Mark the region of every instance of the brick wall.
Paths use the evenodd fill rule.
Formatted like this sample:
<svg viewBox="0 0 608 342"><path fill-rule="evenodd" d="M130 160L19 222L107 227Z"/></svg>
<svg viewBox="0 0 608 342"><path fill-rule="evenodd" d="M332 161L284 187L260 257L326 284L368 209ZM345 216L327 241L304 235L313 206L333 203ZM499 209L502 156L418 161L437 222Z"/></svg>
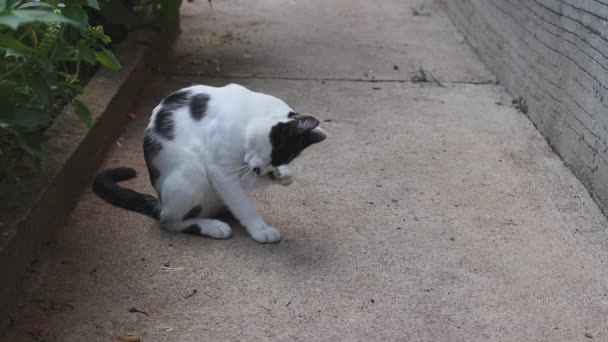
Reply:
<svg viewBox="0 0 608 342"><path fill-rule="evenodd" d="M604 212L608 212L608 0L439 0L454 23L514 98L523 100L527 108L527 114L565 162L590 191L592 195Z"/></svg>

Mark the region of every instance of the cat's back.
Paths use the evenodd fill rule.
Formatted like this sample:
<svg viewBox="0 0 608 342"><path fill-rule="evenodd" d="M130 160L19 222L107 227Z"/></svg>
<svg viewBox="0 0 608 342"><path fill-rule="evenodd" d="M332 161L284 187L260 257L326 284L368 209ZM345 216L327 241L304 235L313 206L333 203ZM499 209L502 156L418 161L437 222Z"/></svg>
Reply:
<svg viewBox="0 0 608 342"><path fill-rule="evenodd" d="M250 107L258 94L244 87L237 84L230 84L222 87L216 87L204 85L195 85L185 88L176 91L161 101L154 109L151 117L150 128L153 128L157 122L159 117L171 116L174 120L185 121L202 121L203 118L210 119L215 119L219 117L224 117L229 118L244 112L246 108Z"/></svg>
<svg viewBox="0 0 608 342"><path fill-rule="evenodd" d="M189 89L196 94L206 94L209 98L209 105L208 107L209 115L218 115L230 117L236 115L239 119L254 120L259 116L263 116L273 109L287 107L286 103L276 97L263 93L253 91L241 85L232 83L222 87L214 87L203 85L196 85L185 89Z"/></svg>
<svg viewBox="0 0 608 342"><path fill-rule="evenodd" d="M238 84L229 84L222 87L216 87L205 85L195 85L182 89L183 90L195 96L207 96L210 102L212 102L217 106L225 108L231 105L237 106L248 101L253 97L255 97L256 93Z"/></svg>
<svg viewBox="0 0 608 342"><path fill-rule="evenodd" d="M238 84L229 84L222 87L216 87L205 85L195 85L178 90L165 98L153 111L148 128L149 133L154 134L165 140L179 144L212 138L219 135L235 137L240 135L244 136L244 131L249 123L256 121L271 119L275 116L279 119L291 110L286 103L276 97L262 93L252 91Z"/></svg>

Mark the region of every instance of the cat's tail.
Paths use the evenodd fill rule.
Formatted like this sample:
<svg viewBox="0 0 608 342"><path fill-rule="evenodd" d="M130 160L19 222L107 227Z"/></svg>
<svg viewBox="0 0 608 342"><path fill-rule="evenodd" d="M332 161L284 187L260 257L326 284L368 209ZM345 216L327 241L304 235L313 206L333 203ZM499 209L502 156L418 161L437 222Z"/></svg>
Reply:
<svg viewBox="0 0 608 342"><path fill-rule="evenodd" d="M137 174L133 168L119 167L120 168L108 169L101 172L94 178L93 191L100 197L109 203L115 206L146 215L159 221L160 210L159 201L156 197L146 194L141 193L119 186L117 183L135 178Z"/></svg>

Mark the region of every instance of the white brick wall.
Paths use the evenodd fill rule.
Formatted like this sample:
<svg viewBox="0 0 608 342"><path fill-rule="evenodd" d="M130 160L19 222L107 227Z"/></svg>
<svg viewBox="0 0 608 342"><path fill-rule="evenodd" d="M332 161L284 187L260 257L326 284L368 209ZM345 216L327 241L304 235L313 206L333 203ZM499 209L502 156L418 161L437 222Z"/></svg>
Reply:
<svg viewBox="0 0 608 342"><path fill-rule="evenodd" d="M608 212L608 0L440 0L455 24L514 98L526 99L529 117L576 175L590 191L604 212Z"/></svg>

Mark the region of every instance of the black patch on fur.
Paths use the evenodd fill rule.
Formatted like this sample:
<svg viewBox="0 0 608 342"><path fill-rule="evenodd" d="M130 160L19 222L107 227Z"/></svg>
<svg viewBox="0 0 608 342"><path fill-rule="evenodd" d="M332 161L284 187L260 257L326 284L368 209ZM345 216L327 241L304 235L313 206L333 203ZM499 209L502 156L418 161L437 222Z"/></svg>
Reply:
<svg viewBox="0 0 608 342"><path fill-rule="evenodd" d="M291 118L296 116L300 114L297 113L292 111L293 112L289 112L288 114L288 118Z"/></svg>
<svg viewBox="0 0 608 342"><path fill-rule="evenodd" d="M171 94L162 101L160 110L157 113L155 119L155 129L157 134L168 140L173 140L175 136L174 128L175 124L173 120L173 112L178 109L187 105L188 105L190 91L186 90L180 90Z"/></svg>
<svg viewBox="0 0 608 342"><path fill-rule="evenodd" d="M149 164L148 167L148 171L151 184L153 185L157 182L156 181L160 176L160 171L155 167L151 164Z"/></svg>
<svg viewBox="0 0 608 342"><path fill-rule="evenodd" d="M198 205L189 210L184 216L182 220L184 221L187 220L191 219L196 218L198 217L202 209L202 205Z"/></svg>
<svg viewBox="0 0 608 342"><path fill-rule="evenodd" d="M190 109L190 113L193 119L198 121L202 119L206 115L208 108L209 96L206 94L196 94L191 97L189 104Z"/></svg>
<svg viewBox="0 0 608 342"><path fill-rule="evenodd" d="M143 148L144 156L148 171L151 184L155 184L156 181L160 175L160 171L153 165L152 161L158 154L162 150L162 146L161 142L154 138L151 132L147 131L146 130L144 139Z"/></svg>
<svg viewBox="0 0 608 342"><path fill-rule="evenodd" d="M219 219L223 221L230 220L236 220L236 219L232 213L228 208L227 206L221 206L223 207L210 215L210 218L214 218Z"/></svg>
<svg viewBox="0 0 608 342"><path fill-rule="evenodd" d="M195 224L193 224L182 230L182 233L193 235L201 235L201 230L199 226Z"/></svg>
<svg viewBox="0 0 608 342"><path fill-rule="evenodd" d="M301 153L302 149L297 146L287 146L283 144L277 147L273 146L273 149L271 155L271 164L276 167L282 165L288 164L294 159Z"/></svg>
<svg viewBox="0 0 608 342"><path fill-rule="evenodd" d="M155 120L155 130L158 135L168 140L173 140L175 137L174 128L175 124L173 120L173 114L172 110L163 107L156 115Z"/></svg>
<svg viewBox="0 0 608 342"><path fill-rule="evenodd" d="M293 119L286 122L281 122L272 127L270 133L270 140L273 148L271 154L271 163L274 167L290 163L294 159L307 147L322 140L316 139L315 134L311 132L319 124L318 120L311 116L307 115L297 115Z"/></svg>
<svg viewBox="0 0 608 342"><path fill-rule="evenodd" d="M190 91L186 90L179 90L166 97L162 102L163 107L166 107L167 109L174 110L187 105Z"/></svg>
<svg viewBox="0 0 608 342"><path fill-rule="evenodd" d="M146 159L146 160L155 158L162 149L162 145L158 140L154 139L154 138L151 132L147 131L145 133L143 148L144 155Z"/></svg>
<svg viewBox="0 0 608 342"><path fill-rule="evenodd" d="M288 128L288 125L283 123L279 123L272 127L270 134L270 140L273 148L271 154L271 163L274 167L287 164L298 156L302 150L301 136L297 134L292 134Z"/></svg>

